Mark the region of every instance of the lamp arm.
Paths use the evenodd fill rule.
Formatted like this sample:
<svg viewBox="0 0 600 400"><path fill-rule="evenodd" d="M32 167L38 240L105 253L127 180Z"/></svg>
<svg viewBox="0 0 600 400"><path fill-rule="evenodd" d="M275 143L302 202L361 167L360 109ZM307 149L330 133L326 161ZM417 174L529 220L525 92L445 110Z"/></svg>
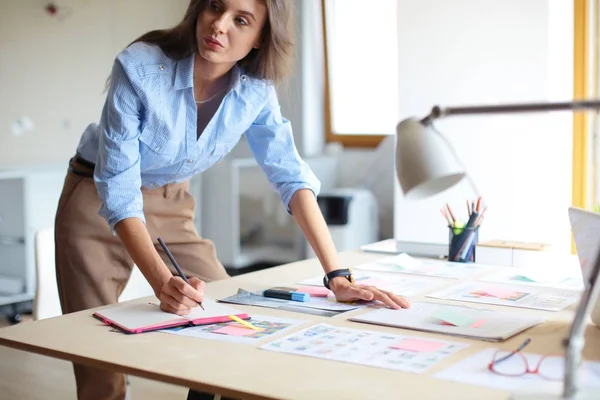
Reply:
<svg viewBox="0 0 600 400"><path fill-rule="evenodd" d="M565 371L563 391L563 399L570 399L574 397L577 391L577 372L581 359L581 355L585 341L585 328L593 307L600 292L600 285L598 281L600 274L600 248L599 253L596 259L583 292L571 326L569 336L563 340L563 345L565 348Z"/></svg>
<svg viewBox="0 0 600 400"><path fill-rule="evenodd" d="M578 390L577 371L581 361L585 340L585 329L593 307L600 293L600 284L598 280L600 276L600 248L593 267L589 275L571 326L568 338L563 340L563 345L565 349L565 369L562 399L573 399L576 395ZM429 115L421 120L422 124L433 129L433 121L444 117L462 115L522 113L569 110L569 111L600 110L600 100L582 100L578 101L543 103L519 103L481 106L442 107L438 106L433 107ZM448 143L450 149L455 153L453 147ZM443 135L436 131L443 138L448 142ZM461 159L455 154L456 160Z"/></svg>
<svg viewBox="0 0 600 400"><path fill-rule="evenodd" d="M429 115L422 120L423 124L427 124L433 120L449 116L460 115L489 114L522 113L569 110L574 111L596 109L600 109L600 100L583 100L576 101L545 103L519 103L492 105L478 106L443 107L437 106L433 107Z"/></svg>

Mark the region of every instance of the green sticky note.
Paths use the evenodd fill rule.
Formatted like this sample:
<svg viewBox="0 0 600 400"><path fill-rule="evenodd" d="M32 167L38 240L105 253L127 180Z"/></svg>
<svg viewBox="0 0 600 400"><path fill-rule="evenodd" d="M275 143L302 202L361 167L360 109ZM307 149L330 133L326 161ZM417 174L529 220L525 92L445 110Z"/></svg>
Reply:
<svg viewBox="0 0 600 400"><path fill-rule="evenodd" d="M534 282L536 281L532 279L522 275L518 275L514 277L514 280L529 282Z"/></svg>
<svg viewBox="0 0 600 400"><path fill-rule="evenodd" d="M470 317L452 309L444 308L439 308L432 316L442 321L443 324L456 326L459 327L466 327L470 326L478 321Z"/></svg>

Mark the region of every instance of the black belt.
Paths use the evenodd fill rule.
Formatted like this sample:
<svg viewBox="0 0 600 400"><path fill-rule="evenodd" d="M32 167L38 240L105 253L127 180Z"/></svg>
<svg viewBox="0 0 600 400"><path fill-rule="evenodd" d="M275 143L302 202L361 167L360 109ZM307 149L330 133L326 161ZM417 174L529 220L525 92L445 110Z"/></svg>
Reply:
<svg viewBox="0 0 600 400"><path fill-rule="evenodd" d="M69 162L69 166L68 170L72 173L79 176L88 178L92 178L94 172L95 164L84 159L78 155L75 155ZM71 165L73 162L91 170L92 171L83 171L76 169L74 169Z"/></svg>

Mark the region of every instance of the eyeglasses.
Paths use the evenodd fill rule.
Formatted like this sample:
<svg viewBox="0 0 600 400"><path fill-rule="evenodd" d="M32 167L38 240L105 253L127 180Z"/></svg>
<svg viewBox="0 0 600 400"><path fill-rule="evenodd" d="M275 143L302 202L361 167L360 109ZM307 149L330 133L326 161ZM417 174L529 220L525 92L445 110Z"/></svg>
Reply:
<svg viewBox="0 0 600 400"><path fill-rule="evenodd" d="M531 339L527 338L515 351L497 351L488 365L488 369L494 373L504 376L522 376L528 374L535 374L546 380L559 381L564 378L564 357L559 354L550 354L541 357L533 369L530 367L528 360L520 351L529 344Z"/></svg>

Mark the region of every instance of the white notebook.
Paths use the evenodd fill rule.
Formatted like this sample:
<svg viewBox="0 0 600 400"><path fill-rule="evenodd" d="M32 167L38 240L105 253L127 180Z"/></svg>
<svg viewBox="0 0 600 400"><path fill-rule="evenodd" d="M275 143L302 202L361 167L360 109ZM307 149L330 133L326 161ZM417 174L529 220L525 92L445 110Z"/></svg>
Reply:
<svg viewBox="0 0 600 400"><path fill-rule="evenodd" d="M442 333L457 336L489 341L503 341L529 328L545 321L543 317L527 314L476 308L465 306L458 306L424 302L414 302L409 309L394 310L387 308L382 308L374 310L349 318L353 321L429 332Z"/></svg>
<svg viewBox="0 0 600 400"><path fill-rule="evenodd" d="M92 315L108 324L128 333L139 333L179 326L188 325L205 325L231 321L230 315L234 315L242 319L250 319L250 316L244 312L223 304L215 302L214 300L205 298L203 302L204 310L198 306L194 308L190 314L183 316L165 312L160 309L158 300L147 303L129 303L117 304L97 311Z"/></svg>

